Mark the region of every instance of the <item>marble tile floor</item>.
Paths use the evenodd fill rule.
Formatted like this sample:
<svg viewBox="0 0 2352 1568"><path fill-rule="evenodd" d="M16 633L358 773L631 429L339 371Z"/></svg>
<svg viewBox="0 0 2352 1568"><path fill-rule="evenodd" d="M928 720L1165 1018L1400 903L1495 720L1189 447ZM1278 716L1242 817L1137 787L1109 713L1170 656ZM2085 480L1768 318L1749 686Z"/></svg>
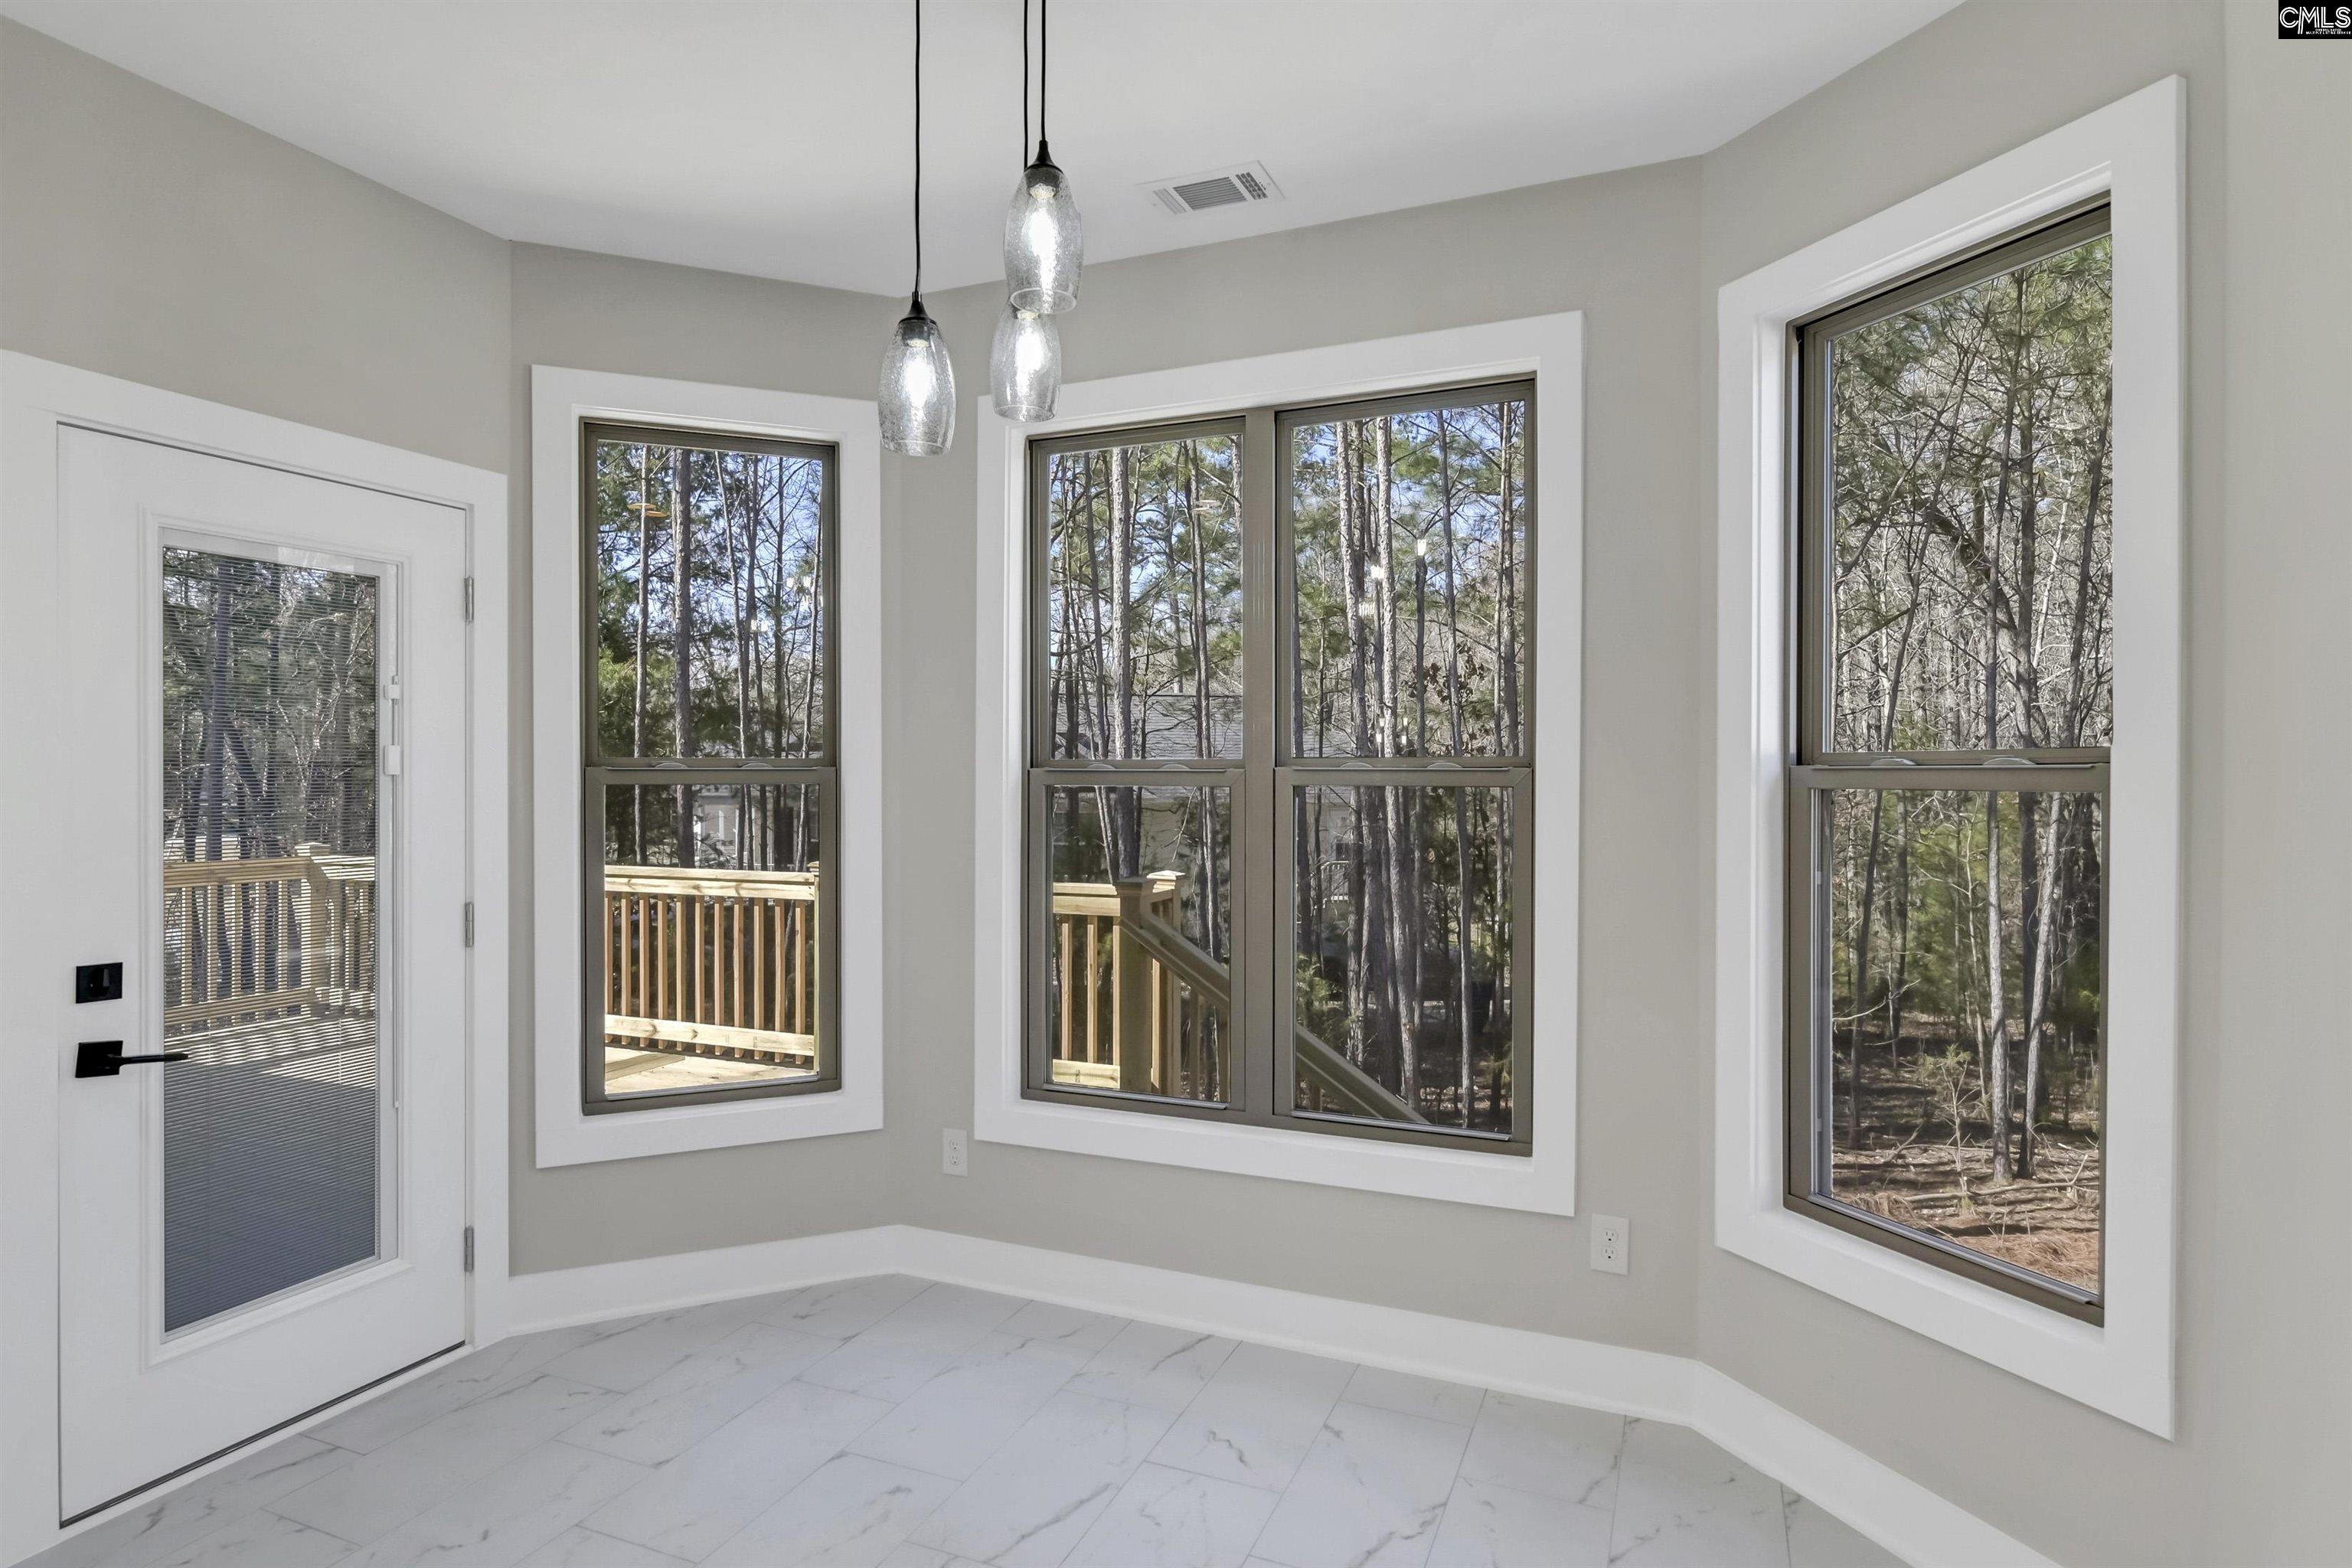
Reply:
<svg viewBox="0 0 2352 1568"><path fill-rule="evenodd" d="M877 1568L1571 1568L1689 1564L1711 1568L1861 1568L1896 1561L1831 1516L1685 1429L907 1277L887 1275L520 1337L472 1353L121 1516L33 1560L43 1568L645 1568L864 1565Z"/></svg>

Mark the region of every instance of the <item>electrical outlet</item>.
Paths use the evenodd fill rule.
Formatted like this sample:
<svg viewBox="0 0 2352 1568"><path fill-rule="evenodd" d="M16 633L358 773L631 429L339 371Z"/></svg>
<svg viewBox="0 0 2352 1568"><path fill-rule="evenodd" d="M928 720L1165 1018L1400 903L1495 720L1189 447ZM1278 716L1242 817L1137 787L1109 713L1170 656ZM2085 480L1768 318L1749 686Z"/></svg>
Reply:
<svg viewBox="0 0 2352 1568"><path fill-rule="evenodd" d="M961 1177L969 1173L967 1131L961 1129L944 1129L942 1140L942 1173L947 1175Z"/></svg>
<svg viewBox="0 0 2352 1568"><path fill-rule="evenodd" d="M1630 1240L1630 1223L1622 1217L1595 1215L1591 1218L1591 1268L1595 1270L1622 1275L1628 1272Z"/></svg>

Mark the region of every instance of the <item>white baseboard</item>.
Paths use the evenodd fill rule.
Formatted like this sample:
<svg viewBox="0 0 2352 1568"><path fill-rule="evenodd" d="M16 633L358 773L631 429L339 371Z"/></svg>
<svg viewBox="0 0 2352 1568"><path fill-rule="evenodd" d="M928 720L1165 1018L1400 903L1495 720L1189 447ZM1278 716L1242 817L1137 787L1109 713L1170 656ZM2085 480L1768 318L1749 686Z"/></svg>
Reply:
<svg viewBox="0 0 2352 1568"><path fill-rule="evenodd" d="M2055 1568L2049 1559L1709 1366L1687 1358L929 1229L894 1226L512 1277L508 1312L515 1333L877 1273L909 1274L1641 1417L1687 1424L1751 1466L1789 1486L1907 1562L1927 1568Z"/></svg>
<svg viewBox="0 0 2352 1568"><path fill-rule="evenodd" d="M893 1272L917 1272L905 1265L905 1226L879 1227L508 1277L503 1303L508 1334L517 1334L784 1289L835 1279Z"/></svg>

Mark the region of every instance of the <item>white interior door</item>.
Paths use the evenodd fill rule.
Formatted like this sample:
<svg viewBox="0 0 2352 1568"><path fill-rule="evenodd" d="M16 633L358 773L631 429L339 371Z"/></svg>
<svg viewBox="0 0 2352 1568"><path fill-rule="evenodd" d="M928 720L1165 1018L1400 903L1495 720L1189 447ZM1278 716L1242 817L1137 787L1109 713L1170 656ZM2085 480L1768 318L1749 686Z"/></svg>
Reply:
<svg viewBox="0 0 2352 1568"><path fill-rule="evenodd" d="M124 437L59 430L61 651L76 733L58 737L51 810L73 874L55 900L61 967L100 958L121 963L121 997L76 1005L60 1110L60 1504L67 1520L105 1505L460 1342L465 1338L464 515L456 509ZM103 1071L108 1042L147 1060Z"/></svg>

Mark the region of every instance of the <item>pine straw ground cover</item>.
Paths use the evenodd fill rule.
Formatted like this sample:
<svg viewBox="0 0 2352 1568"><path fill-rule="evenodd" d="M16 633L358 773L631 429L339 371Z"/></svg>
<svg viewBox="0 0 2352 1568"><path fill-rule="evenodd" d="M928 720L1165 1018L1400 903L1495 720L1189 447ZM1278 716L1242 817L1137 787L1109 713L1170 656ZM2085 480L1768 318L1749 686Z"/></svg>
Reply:
<svg viewBox="0 0 2352 1568"><path fill-rule="evenodd" d="M2040 1118L2033 1175L1995 1184L1990 1140L1967 1056L1929 1052L1911 1056L1900 1069L1865 1058L1861 1101L1860 1148L1848 1147L1846 1087L1842 1072L1837 1083L1834 1192L1839 1201L1955 1242L1969 1249L2084 1289L2099 1289L2102 1163L2095 1113L2077 1110L2065 1120ZM1956 1093L1961 1104L1957 1138L1951 1112Z"/></svg>

